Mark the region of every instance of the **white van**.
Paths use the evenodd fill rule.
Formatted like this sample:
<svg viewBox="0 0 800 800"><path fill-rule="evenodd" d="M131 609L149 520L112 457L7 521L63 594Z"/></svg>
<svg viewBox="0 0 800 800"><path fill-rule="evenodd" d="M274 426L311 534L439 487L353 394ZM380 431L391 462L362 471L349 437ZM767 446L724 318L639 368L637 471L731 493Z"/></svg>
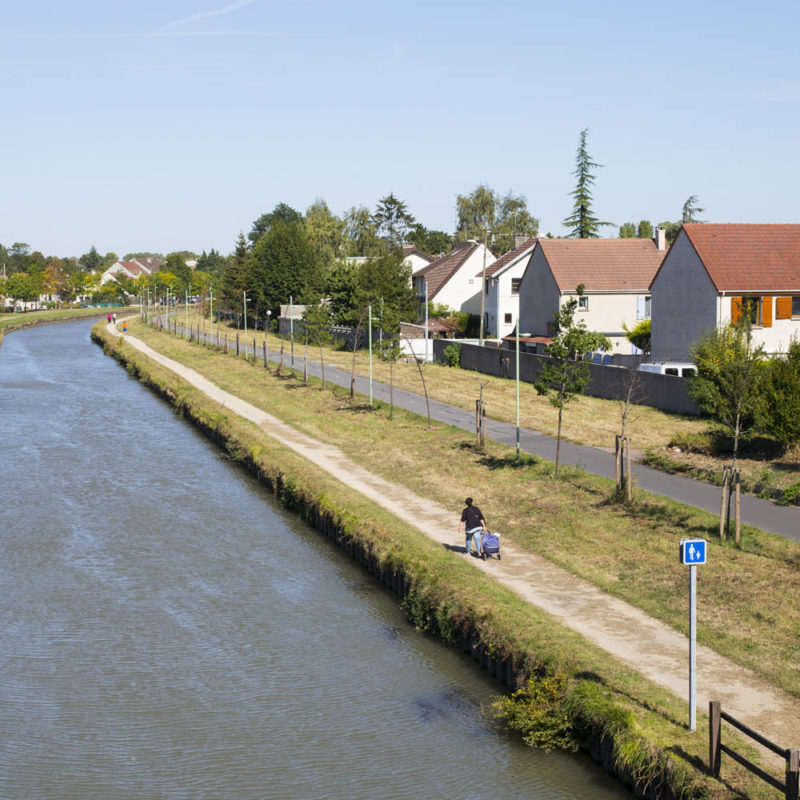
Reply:
<svg viewBox="0 0 800 800"><path fill-rule="evenodd" d="M690 377L697 374L697 370L696 365L690 362L656 362L654 363L643 363L638 366L638 371L667 375L682 377Z"/></svg>

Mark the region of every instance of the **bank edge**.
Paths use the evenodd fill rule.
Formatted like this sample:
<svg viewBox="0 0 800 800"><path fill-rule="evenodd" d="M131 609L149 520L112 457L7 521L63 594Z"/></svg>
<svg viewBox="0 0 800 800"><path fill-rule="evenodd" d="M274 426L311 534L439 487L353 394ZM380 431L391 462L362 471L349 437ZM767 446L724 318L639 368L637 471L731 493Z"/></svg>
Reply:
<svg viewBox="0 0 800 800"><path fill-rule="evenodd" d="M92 328L92 338L144 385L152 389L267 486L284 507L294 512L340 547L399 597L404 614L413 625L470 654L489 675L511 690L559 674L567 674L570 687L562 709L579 736L580 746L639 797L657 800L758 796L760 787L731 770L736 786L709 779L698 754L701 734L687 734L675 720L685 709L670 695L532 606L431 542L401 521L273 439L253 423L244 420L107 331L101 322ZM664 727L664 717L674 729L667 737L656 729ZM639 689L631 698L631 684Z"/></svg>

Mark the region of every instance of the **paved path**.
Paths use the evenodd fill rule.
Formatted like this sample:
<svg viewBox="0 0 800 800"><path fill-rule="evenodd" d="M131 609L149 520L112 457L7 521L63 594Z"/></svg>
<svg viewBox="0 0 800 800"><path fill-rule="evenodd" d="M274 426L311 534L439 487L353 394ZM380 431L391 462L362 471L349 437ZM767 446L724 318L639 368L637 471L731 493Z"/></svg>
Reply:
<svg viewBox="0 0 800 800"><path fill-rule="evenodd" d="M611 596L540 557L517 549L507 542L502 543L503 561L468 559L475 568L485 571L523 598L679 697L688 698L688 638L625 602ZM320 442L300 432L258 408L225 391L195 371L160 354L136 338L127 336L128 343L192 384L225 407L260 426L266 433L389 511L409 521L424 535L451 549L464 540L456 532L459 515L365 470L337 448ZM731 662L707 648L698 647L698 708L704 712L712 696L730 713L784 746L800 745L800 703L746 669ZM462 552L453 557L467 558Z"/></svg>
<svg viewBox="0 0 800 800"><path fill-rule="evenodd" d="M641 464L633 464L633 470L637 486L642 490L678 501L719 515L721 496L720 488L711 484L653 469ZM771 501L743 493L741 500L741 515L744 523L800 542L800 508L794 506L782 507ZM599 448L562 441L560 463L579 467L590 473L615 480L615 468L613 454ZM475 433L475 413L431 399L430 404L432 419ZM555 461L556 439L539 432L522 428L520 432L520 449L526 453L549 460ZM516 445L516 430L513 424L487 418L487 437L512 447ZM394 388L394 405L427 416L424 395ZM350 371L327 366L325 370L326 381L350 389ZM373 397L384 402L389 403L389 386L373 380ZM369 378L356 375L356 391L365 396L369 394ZM318 378L321 374L319 362L309 360L309 374ZM295 356L295 369L303 369L302 357ZM278 353L270 351L270 362L278 363ZM286 366L291 366L287 347L285 357ZM264 357L259 350L259 359Z"/></svg>

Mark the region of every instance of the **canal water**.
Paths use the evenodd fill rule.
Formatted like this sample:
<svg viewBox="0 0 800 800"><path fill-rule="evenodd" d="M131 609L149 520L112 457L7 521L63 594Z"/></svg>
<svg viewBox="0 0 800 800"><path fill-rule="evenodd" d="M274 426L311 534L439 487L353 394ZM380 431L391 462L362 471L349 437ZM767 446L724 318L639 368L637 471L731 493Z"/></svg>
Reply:
<svg viewBox="0 0 800 800"><path fill-rule="evenodd" d="M77 799L216 798L426 798L575 798L603 800L628 795L586 757L536 752L499 732L484 711L499 690L469 659L418 633L404 621L394 600L323 538L277 506L263 488L89 341L89 324L80 321L9 333L0 348L0 676L0 797Z"/></svg>

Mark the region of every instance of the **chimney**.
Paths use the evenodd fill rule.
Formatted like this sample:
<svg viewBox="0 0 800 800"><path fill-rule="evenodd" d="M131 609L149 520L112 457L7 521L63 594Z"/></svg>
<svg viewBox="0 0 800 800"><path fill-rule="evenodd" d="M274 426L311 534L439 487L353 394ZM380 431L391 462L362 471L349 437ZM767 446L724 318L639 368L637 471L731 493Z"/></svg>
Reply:
<svg viewBox="0 0 800 800"><path fill-rule="evenodd" d="M666 228L662 227L657 227L656 232L654 239L658 251L664 251L666 248Z"/></svg>
<svg viewBox="0 0 800 800"><path fill-rule="evenodd" d="M529 237L525 234L515 233L514 236L514 249L520 247Z"/></svg>

